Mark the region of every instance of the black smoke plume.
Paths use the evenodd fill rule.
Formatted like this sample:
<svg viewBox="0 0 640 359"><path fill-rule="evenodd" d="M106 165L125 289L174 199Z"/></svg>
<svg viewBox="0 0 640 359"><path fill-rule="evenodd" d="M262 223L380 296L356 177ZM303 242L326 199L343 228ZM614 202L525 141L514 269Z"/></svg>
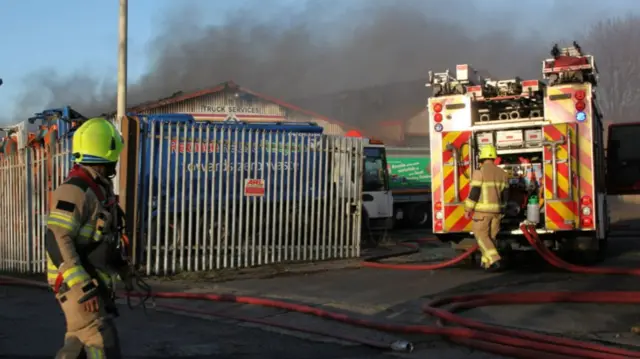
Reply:
<svg viewBox="0 0 640 359"><path fill-rule="evenodd" d="M198 19L208 17L207 13L189 3L167 15L156 38L149 46L148 70L139 80L129 82L129 105L168 96L178 91L187 91L209 87L223 81L230 80L257 91L288 100L377 85L425 79L429 70L442 71L459 63L472 64L475 68L487 70L496 77L540 77L540 61L547 56L553 43L578 37L584 25L599 20L606 3L598 1L582 1L579 7L568 1L553 2L542 11L541 1L399 0L311 0L296 8L276 6L274 2L248 1L240 8L227 14L225 21L219 25L202 26ZM70 77L60 77L50 70L42 70L28 77L29 90L20 96L13 119L26 117L45 108L68 104L86 115L115 111L115 74L105 79L81 71ZM364 112L369 103L362 103Z"/></svg>

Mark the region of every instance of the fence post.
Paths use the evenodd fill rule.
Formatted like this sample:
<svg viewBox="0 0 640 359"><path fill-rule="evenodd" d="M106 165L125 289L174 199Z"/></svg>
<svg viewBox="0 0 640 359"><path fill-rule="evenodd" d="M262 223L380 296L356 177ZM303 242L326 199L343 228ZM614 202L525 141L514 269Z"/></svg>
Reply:
<svg viewBox="0 0 640 359"><path fill-rule="evenodd" d="M45 212L47 216L49 214L52 198L53 189L57 172L55 169L55 164L54 164L57 141L57 137L58 133L57 129L51 129L45 138L45 143L44 148L46 152L43 158L45 162L46 166L46 193L47 191L46 199L46 205Z"/></svg>
<svg viewBox="0 0 640 359"><path fill-rule="evenodd" d="M39 244L35 242L32 229L36 225L35 221L34 190L34 174L33 167L34 163L32 159L32 150L30 146L24 147L25 178L26 184L25 182L26 189L25 193L26 199L25 207L26 211L26 236L25 234L28 244L27 260L29 272L37 272L37 262L36 253L39 253L36 249Z"/></svg>
<svg viewBox="0 0 640 359"><path fill-rule="evenodd" d="M120 188L119 199L120 205L125 212L126 216L125 220L127 225L125 233L129 239L131 247L131 258L134 265L138 265L140 252L138 253L140 233L137 223L138 199L138 160L140 128L138 117L123 116L120 124L121 128L121 132L124 138L124 146L119 167L119 190Z"/></svg>

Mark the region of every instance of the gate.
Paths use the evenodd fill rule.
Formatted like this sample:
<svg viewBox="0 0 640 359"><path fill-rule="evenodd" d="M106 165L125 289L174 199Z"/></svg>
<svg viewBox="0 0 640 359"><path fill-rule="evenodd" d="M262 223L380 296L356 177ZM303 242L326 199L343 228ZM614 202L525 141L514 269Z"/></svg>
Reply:
<svg viewBox="0 0 640 359"><path fill-rule="evenodd" d="M129 230L136 244L136 264L150 274L166 274L178 272L247 267L294 261L311 261L357 257L360 251L363 144L361 139L326 135L302 130L302 126L228 125L204 123L185 123L145 120L137 144L128 148L121 173L120 191L134 210ZM64 180L71 166L70 139L63 138L44 144L34 144L12 153L0 155L0 271L46 272L44 240L52 190Z"/></svg>
<svg viewBox="0 0 640 359"><path fill-rule="evenodd" d="M49 207L51 189L58 185L63 180L70 168L71 161L69 150L69 141L63 140L45 146L38 144L21 149L11 153L0 155L0 270L7 271L41 273L46 270L44 243L45 225Z"/></svg>
<svg viewBox="0 0 640 359"><path fill-rule="evenodd" d="M158 122L148 121L140 140L141 158L138 228L138 262L145 266L147 274L162 274L178 272L247 267L294 261L311 261L359 256L363 144L361 139L306 133L298 128L276 129L263 125L240 125Z"/></svg>

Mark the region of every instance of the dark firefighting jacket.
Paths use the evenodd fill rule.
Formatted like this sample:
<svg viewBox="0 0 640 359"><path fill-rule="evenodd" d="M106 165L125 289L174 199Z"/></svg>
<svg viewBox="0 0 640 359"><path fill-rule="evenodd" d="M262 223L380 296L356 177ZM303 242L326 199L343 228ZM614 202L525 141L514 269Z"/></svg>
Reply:
<svg viewBox="0 0 640 359"><path fill-rule="evenodd" d="M121 253L119 226L122 216L117 203L117 199L113 192L111 180L103 177L89 166L75 165L65 182L52 193L51 210L47 219L45 242L47 257L47 274L48 282L56 292L61 288L70 288L76 285L84 286L88 283L97 281L100 289L111 289L115 278L127 265Z"/></svg>

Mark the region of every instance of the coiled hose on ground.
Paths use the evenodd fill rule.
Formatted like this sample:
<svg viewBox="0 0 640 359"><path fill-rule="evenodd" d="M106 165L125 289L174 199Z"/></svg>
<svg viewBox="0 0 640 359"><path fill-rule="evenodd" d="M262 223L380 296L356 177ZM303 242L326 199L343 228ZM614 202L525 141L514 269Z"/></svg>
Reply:
<svg viewBox="0 0 640 359"><path fill-rule="evenodd" d="M219 294L172 292L158 292L151 294L155 298L199 300L237 303L277 308L311 315L351 325L398 334L418 334L443 336L455 343L484 351L515 358L530 359L609 359L640 358L640 352L583 341L526 331L503 328L463 317L456 313L469 309L497 305L561 303L640 304L640 292L613 291L609 292L566 292L524 292L470 295L446 297L425 304L422 309L424 313L438 319L437 325L406 325L358 318L305 305L265 298ZM365 340L354 336L348 337L329 334L309 328L286 325L250 318L241 318L210 311L169 304L158 303L157 306L181 312L220 317L280 327L291 330L333 337L378 348L410 351L413 347L410 342L402 341L386 343ZM574 265L563 261L543 245L533 227L522 224L521 229L529 242L545 260L556 267L576 273L601 274L640 275L640 269L586 267ZM478 247L472 247L459 256L441 263L425 265L379 263L382 259L414 253L418 250L366 259L362 265L367 267L403 270L434 270L456 265L476 251ZM41 282L0 276L0 285L34 287L48 289L47 285ZM129 297L143 297L147 294L131 293ZM445 323L455 324L457 327L446 327Z"/></svg>

